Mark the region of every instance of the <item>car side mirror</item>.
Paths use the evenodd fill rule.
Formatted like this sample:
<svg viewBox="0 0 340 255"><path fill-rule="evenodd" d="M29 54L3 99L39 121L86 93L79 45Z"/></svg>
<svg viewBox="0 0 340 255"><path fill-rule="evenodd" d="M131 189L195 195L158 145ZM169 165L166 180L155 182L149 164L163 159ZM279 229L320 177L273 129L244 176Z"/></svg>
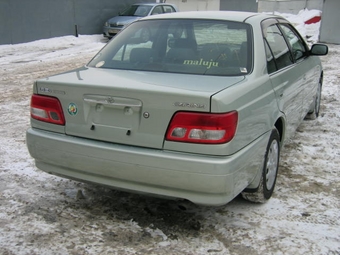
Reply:
<svg viewBox="0 0 340 255"><path fill-rule="evenodd" d="M310 52L311 55L322 56L327 55L328 53L328 46L323 44L314 44L311 49Z"/></svg>

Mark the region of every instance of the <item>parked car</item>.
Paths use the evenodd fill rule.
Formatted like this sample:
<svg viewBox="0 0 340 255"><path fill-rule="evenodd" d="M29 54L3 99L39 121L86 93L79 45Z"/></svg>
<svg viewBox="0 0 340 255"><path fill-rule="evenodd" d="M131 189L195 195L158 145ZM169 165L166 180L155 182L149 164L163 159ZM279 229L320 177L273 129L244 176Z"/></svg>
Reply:
<svg viewBox="0 0 340 255"><path fill-rule="evenodd" d="M137 20L141 18L146 16L159 14L177 12L177 9L175 5L163 3L137 3L139 4L134 4L119 14L119 15L112 18L105 22L103 29L103 36L107 38L111 38L121 31L124 27Z"/></svg>
<svg viewBox="0 0 340 255"><path fill-rule="evenodd" d="M322 66L318 56L328 54L327 45L315 44L310 48L292 25L281 17L268 14L217 11L213 12L182 12L145 17L133 23L110 41L86 66L73 71L38 80L34 83L31 101L31 127L27 131L27 146L39 169L52 174L132 192L142 193L174 199L183 199L205 205L223 205L241 193L248 201L263 202L270 198L275 186L279 164L280 149L306 116L315 118L319 115L323 74Z"/></svg>

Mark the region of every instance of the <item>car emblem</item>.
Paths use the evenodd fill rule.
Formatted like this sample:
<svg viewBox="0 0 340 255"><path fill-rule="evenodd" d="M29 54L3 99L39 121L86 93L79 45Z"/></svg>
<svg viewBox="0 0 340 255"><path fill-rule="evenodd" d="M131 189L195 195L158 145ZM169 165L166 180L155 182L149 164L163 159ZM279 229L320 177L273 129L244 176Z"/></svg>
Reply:
<svg viewBox="0 0 340 255"><path fill-rule="evenodd" d="M77 105L74 103L70 103L68 107L68 113L73 116L77 114L78 110Z"/></svg>

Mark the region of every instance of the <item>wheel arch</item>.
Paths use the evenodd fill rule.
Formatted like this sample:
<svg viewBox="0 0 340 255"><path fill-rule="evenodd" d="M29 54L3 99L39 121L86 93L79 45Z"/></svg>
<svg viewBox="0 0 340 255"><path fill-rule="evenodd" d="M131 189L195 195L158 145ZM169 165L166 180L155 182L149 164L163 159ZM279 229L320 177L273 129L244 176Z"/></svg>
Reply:
<svg viewBox="0 0 340 255"><path fill-rule="evenodd" d="M284 143L285 131L285 121L283 117L281 115L281 117L277 119L274 125L274 126L278 131L280 138L280 145L282 148L283 141Z"/></svg>
<svg viewBox="0 0 340 255"><path fill-rule="evenodd" d="M279 117L274 124L273 128L276 128L279 134L280 142L280 149L283 146L285 137L285 130L286 122L284 116L285 115L283 115ZM257 175L254 178L252 182L249 184L245 190L246 191L251 192L256 191L260 183L260 179L263 167L259 167Z"/></svg>
<svg viewBox="0 0 340 255"><path fill-rule="evenodd" d="M280 139L282 139L282 135L277 128L281 128L283 123L280 121L275 122L275 127L271 130L269 140L265 150L264 161L255 178L243 192L241 193L242 197L251 202L262 203L266 201L271 197L274 190L277 176L278 168L280 153ZM272 162L272 155L277 155L273 158L276 163L274 171L275 172L275 176L271 174L268 175L268 171L273 165L267 162ZM269 189L267 187L268 182L268 178L271 179L269 176L273 176L272 182ZM276 149L272 149L274 145L275 144ZM269 172L272 172L271 169Z"/></svg>

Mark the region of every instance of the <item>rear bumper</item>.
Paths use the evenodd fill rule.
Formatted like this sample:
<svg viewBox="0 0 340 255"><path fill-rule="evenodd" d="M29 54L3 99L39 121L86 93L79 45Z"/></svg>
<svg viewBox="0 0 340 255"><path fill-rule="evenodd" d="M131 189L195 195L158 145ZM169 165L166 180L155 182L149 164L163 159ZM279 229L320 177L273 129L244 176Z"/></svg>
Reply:
<svg viewBox="0 0 340 255"><path fill-rule="evenodd" d="M203 155L179 153L175 152L120 145L85 139L29 128L27 132L27 145L31 156L35 158L36 166L43 171L72 179L95 183L132 192L144 193L178 199L187 199L197 204L210 205L221 205L230 201L242 191L256 176L263 163L263 157L268 138L264 135L234 155L219 157Z"/></svg>

